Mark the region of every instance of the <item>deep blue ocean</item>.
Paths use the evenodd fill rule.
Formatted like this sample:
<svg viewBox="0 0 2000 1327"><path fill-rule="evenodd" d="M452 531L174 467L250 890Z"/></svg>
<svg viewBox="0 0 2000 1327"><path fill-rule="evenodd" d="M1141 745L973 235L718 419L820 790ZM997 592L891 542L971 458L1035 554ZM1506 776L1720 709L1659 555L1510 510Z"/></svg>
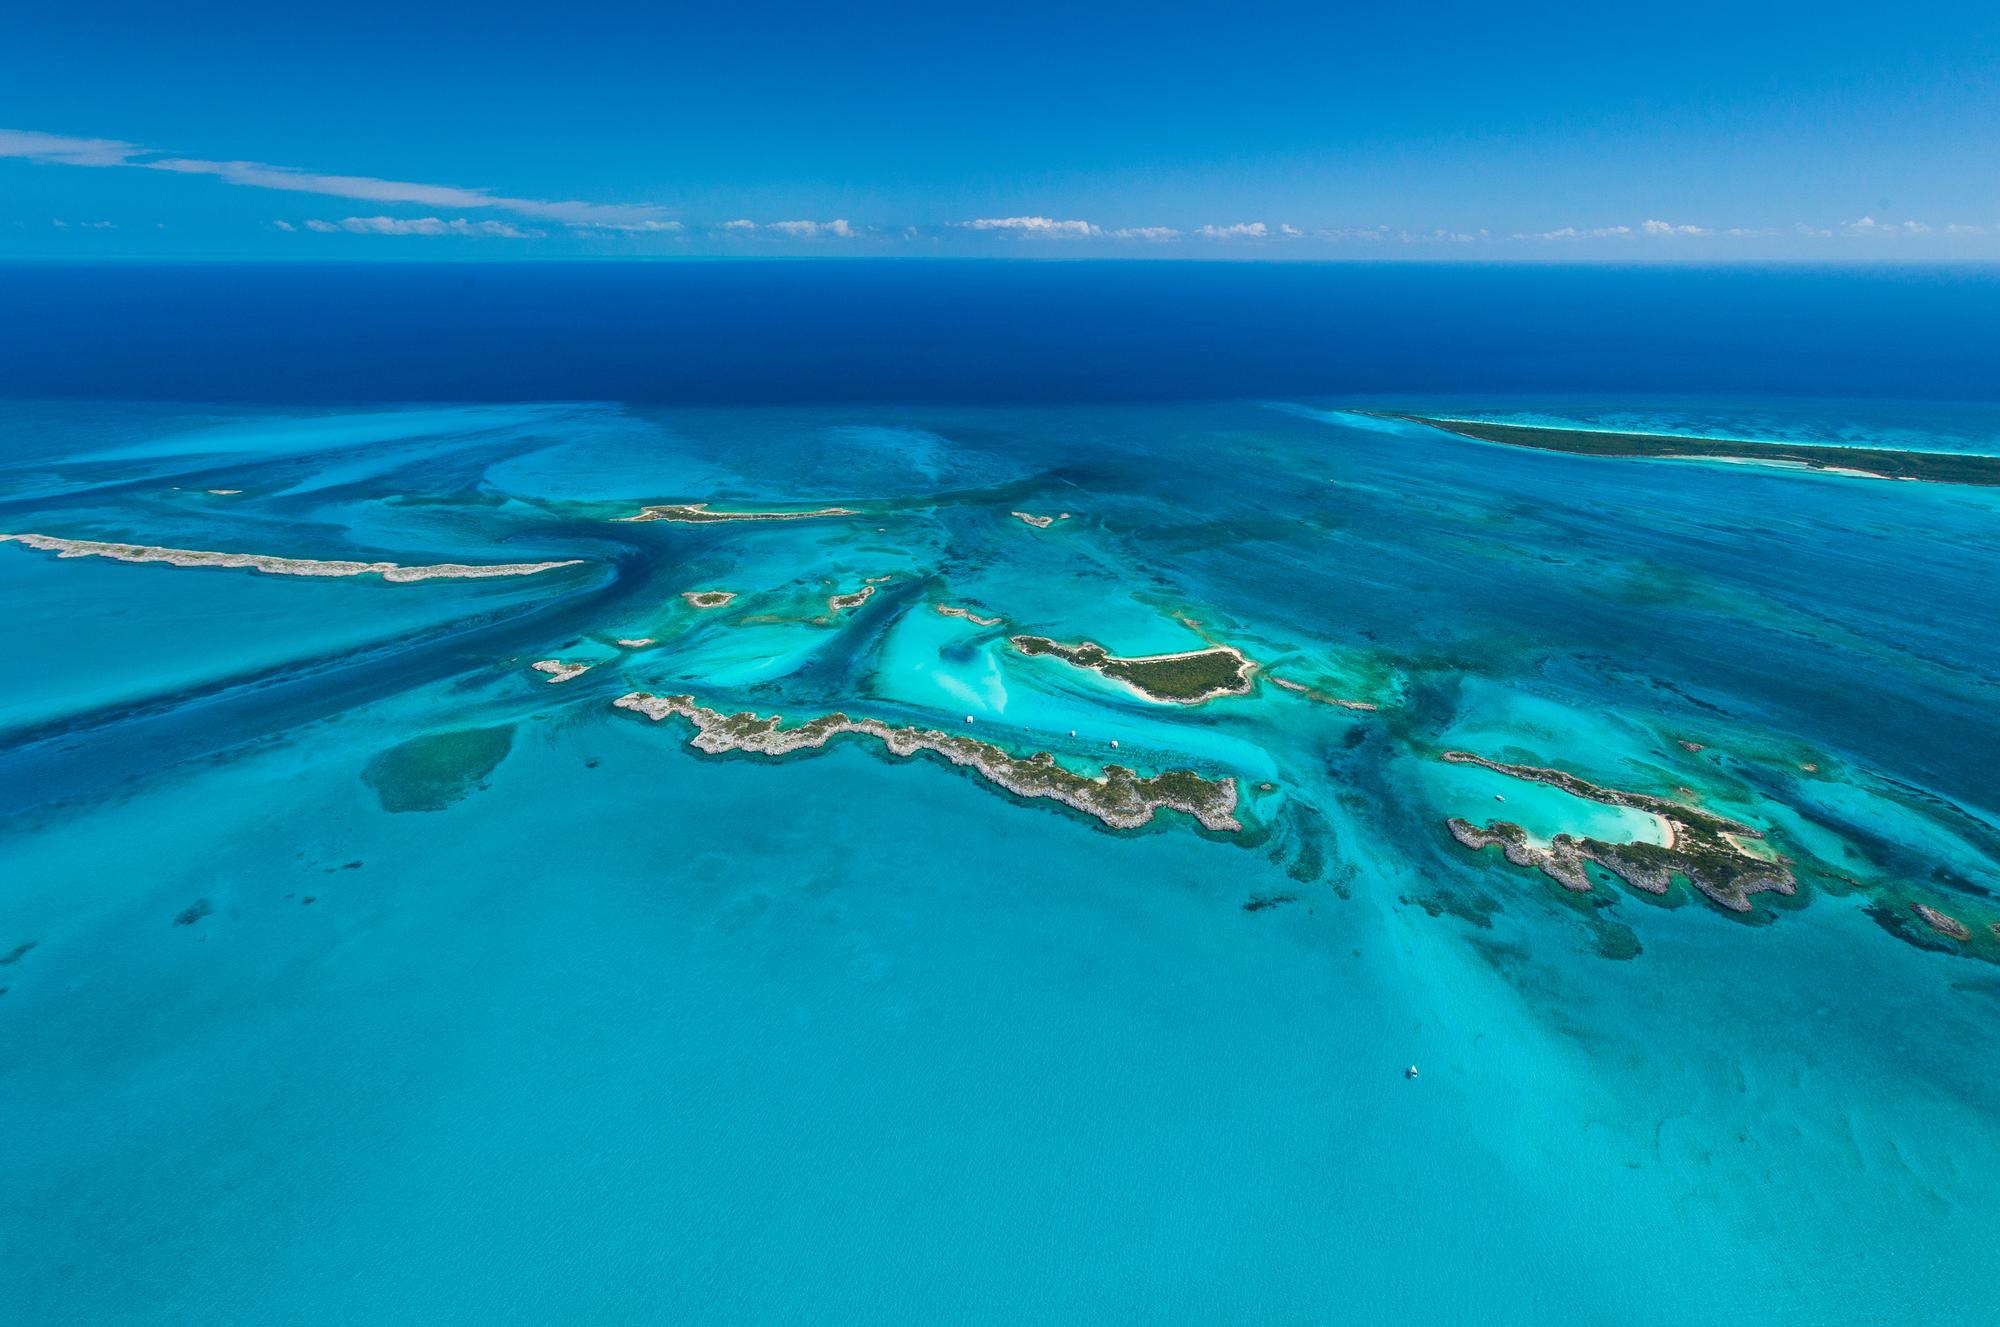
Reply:
<svg viewBox="0 0 2000 1327"><path fill-rule="evenodd" d="M0 395L205 401L608 400L712 403L1113 401L1385 392L1642 392L1991 399L2000 347L2000 270L1991 266L1773 267L953 262L882 261L740 263L0 266Z"/></svg>
<svg viewBox="0 0 2000 1327"><path fill-rule="evenodd" d="M849 262L760 264L0 267L0 601L9 649L0 703L0 1324L1063 1323L1933 1325L2000 1322L2000 487L1890 480L1759 462L1587 456L1485 443L1376 412L1783 443L2000 455L2000 271L1988 268L1755 269ZM696 749L691 726L613 704L637 691L797 723L838 712L1049 760L1081 779L1188 772L1236 798L1233 830L1168 811L1133 830L856 733L786 756ZM1656 893L1600 870L1568 884L1451 830L1507 822L1538 852L1573 837L1672 852L1667 806L1732 823L1729 857L1791 872L1736 908L1671 875ZM1139 658L1229 646L1257 664L1238 693L1177 705L1013 641L1023 633Z"/></svg>

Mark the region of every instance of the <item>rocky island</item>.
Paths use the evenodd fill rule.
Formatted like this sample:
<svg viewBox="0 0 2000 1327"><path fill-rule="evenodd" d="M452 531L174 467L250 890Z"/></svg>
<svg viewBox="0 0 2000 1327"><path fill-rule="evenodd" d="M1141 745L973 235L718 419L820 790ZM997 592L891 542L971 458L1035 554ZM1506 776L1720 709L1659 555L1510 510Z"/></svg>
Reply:
<svg viewBox="0 0 2000 1327"><path fill-rule="evenodd" d="M1026 524L1038 529L1046 529L1056 522L1070 519L1070 512L1061 512L1053 516L1032 514L1024 511L1012 511L1010 515Z"/></svg>
<svg viewBox="0 0 2000 1327"><path fill-rule="evenodd" d="M666 521L693 524L756 521L779 521L854 516L860 513L847 508L835 507L793 511L714 511L707 503L654 505L644 506L638 514L617 518L626 522Z"/></svg>
<svg viewBox="0 0 2000 1327"><path fill-rule="evenodd" d="M632 692L615 700L614 705L657 721L676 716L688 720L696 730L690 744L710 754L738 751L778 756L821 747L844 733L878 739L892 756L906 758L928 750L1018 796L1056 800L1119 830L1146 826L1162 808L1184 812L1212 831L1241 830L1236 814L1238 792L1234 779L1211 780L1182 769L1143 778L1128 768L1107 764L1101 777L1093 778L1062 768L1048 751L1017 758L994 744L934 729L894 726L869 718L854 719L839 711L786 728L778 715L767 717L748 712L730 715L698 705L692 696Z"/></svg>
<svg viewBox="0 0 2000 1327"><path fill-rule="evenodd" d="M439 579L475 579L532 575L562 567L581 565L581 559L509 564L439 564L412 566L386 562L299 559L258 554L190 550L63 538L32 533L0 534L0 543L15 541L26 547L57 553L60 558L100 557L130 563L160 563L178 567L248 568L265 574L333 578L379 575L384 581L402 583Z"/></svg>
<svg viewBox="0 0 2000 1327"><path fill-rule="evenodd" d="M547 659L534 662L530 666L534 670L548 675L547 680L550 684L562 683L571 680L589 670L593 665L566 662L555 659Z"/></svg>
<svg viewBox="0 0 2000 1327"><path fill-rule="evenodd" d="M699 609L711 609L723 607L733 601L737 596L736 592L722 591L684 591L680 596L690 604Z"/></svg>
<svg viewBox="0 0 2000 1327"><path fill-rule="evenodd" d="M1960 920L1922 903L1914 903L1911 908L1933 932L1960 942L1971 940L1971 930Z"/></svg>
<svg viewBox="0 0 2000 1327"><path fill-rule="evenodd" d="M1745 846L1744 840L1760 840L1763 835L1749 826L1667 799L1604 788L1560 770L1495 762L1464 751L1446 751L1442 760L1475 765L1515 778L1548 784L1582 799L1641 810L1662 818L1668 830L1668 843L1616 843L1559 833L1545 846L1533 844L1520 824L1498 820L1483 827L1454 816L1446 824L1459 843L1475 851L1498 844L1508 861L1518 866L1534 866L1567 889L1583 892L1593 888L1585 867L1592 862L1630 885L1663 896L1677 875L1722 907L1741 913L1750 911L1754 894L1768 890L1788 896L1795 892L1795 879L1788 860L1761 855Z"/></svg>
<svg viewBox="0 0 2000 1327"><path fill-rule="evenodd" d="M1001 625L1005 620L997 616L983 616L965 608L938 603L933 605L934 610L941 615L965 620L979 626L988 627Z"/></svg>
<svg viewBox="0 0 2000 1327"><path fill-rule="evenodd" d="M1793 466L1824 472L1865 477L1979 485L2000 485L2000 456L1977 454L1768 442L1511 424L1399 414L1364 412L1374 417L1423 425L1468 438L1524 448L1611 457L1740 461Z"/></svg>
<svg viewBox="0 0 2000 1327"><path fill-rule="evenodd" d="M1376 703L1338 697L1312 686L1266 672L1265 676L1270 682L1283 689L1297 693L1314 702L1361 711L1374 711L1380 709Z"/></svg>
<svg viewBox="0 0 2000 1327"><path fill-rule="evenodd" d="M1018 635L1009 639L1014 649L1028 656L1051 656L1118 682L1145 698L1154 702L1193 705L1221 696L1248 694L1251 676L1259 665L1232 646L1220 645L1180 653L1133 657L1116 656L1092 640L1069 645L1038 636Z"/></svg>

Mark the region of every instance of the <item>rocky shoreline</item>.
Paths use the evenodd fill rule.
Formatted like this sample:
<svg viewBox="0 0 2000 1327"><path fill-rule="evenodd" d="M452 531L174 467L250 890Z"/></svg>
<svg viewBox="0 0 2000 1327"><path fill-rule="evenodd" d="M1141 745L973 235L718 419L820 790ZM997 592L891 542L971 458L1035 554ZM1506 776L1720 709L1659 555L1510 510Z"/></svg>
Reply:
<svg viewBox="0 0 2000 1327"><path fill-rule="evenodd" d="M571 663L556 659L545 659L533 662L530 666L533 670L546 674L548 683L553 684L570 681L588 671L594 665Z"/></svg>
<svg viewBox="0 0 2000 1327"><path fill-rule="evenodd" d="M857 592L829 596L826 602L829 615L835 614L857 608L865 604L876 591L876 583L869 581Z"/></svg>
<svg viewBox="0 0 2000 1327"><path fill-rule="evenodd" d="M968 609L939 603L933 605L934 610L941 615L962 619L983 627L991 627L1003 624L1004 618L996 616L989 617L980 615Z"/></svg>
<svg viewBox="0 0 2000 1327"><path fill-rule="evenodd" d="M1788 897L1796 892L1796 879L1786 858L1768 859L1748 850L1739 840L1762 840L1762 833L1744 824L1665 799L1604 788L1560 770L1495 762L1468 752L1446 751L1441 758L1449 762L1476 765L1515 778L1548 784L1582 799L1641 810L1662 818L1669 832L1668 844L1619 843L1558 833L1545 847L1530 842L1523 826L1502 819L1482 826L1455 816L1446 823L1456 841L1475 851L1498 844L1510 864L1535 867L1565 888L1583 893L1593 888L1586 869L1592 862L1635 888L1664 896L1678 875L1718 905L1740 914L1751 911L1753 895L1769 890Z"/></svg>
<svg viewBox="0 0 2000 1327"><path fill-rule="evenodd" d="M1966 924L1953 917L1921 903L1914 903L1911 908L1933 932L1960 942L1968 942L1971 938L1971 930Z"/></svg>
<svg viewBox="0 0 2000 1327"><path fill-rule="evenodd" d="M1311 701L1361 711L1375 711L1379 709L1377 703L1342 698L1323 691L1317 688L1266 672L1266 679L1280 688L1300 694Z"/></svg>
<svg viewBox="0 0 2000 1327"><path fill-rule="evenodd" d="M836 712L785 728L779 715L767 717L748 712L730 715L698 705L692 696L632 692L615 700L614 705L657 721L679 715L696 729L690 744L709 754L739 751L776 756L822 747L834 737L849 732L879 740L890 753L903 759L928 750L1023 798L1051 798L1117 829L1136 829L1150 823L1161 808L1181 811L1213 831L1239 831L1237 787L1233 779L1210 780L1188 771L1172 771L1145 778L1124 767L1108 764L1099 779L1065 770L1048 751L1021 759L990 743L933 729L902 727Z"/></svg>
<svg viewBox="0 0 2000 1327"><path fill-rule="evenodd" d="M130 563L157 563L180 567L246 568L266 574L333 578L378 575L386 582L405 583L437 579L478 579L532 575L557 568L582 565L582 559L508 564L439 564L412 566L393 563L303 559L256 554L192 550L62 538L32 533L0 534L0 543L16 542L30 548L57 553L60 558L100 557Z"/></svg>

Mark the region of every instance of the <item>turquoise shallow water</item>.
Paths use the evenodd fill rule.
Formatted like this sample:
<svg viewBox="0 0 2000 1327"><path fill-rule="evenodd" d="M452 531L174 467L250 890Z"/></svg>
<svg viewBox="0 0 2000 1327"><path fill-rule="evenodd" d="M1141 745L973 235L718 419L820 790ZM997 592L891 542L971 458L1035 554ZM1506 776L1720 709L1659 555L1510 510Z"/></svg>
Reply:
<svg viewBox="0 0 2000 1327"><path fill-rule="evenodd" d="M1971 1323L1999 1316L1999 833L1990 762L2000 731L2000 631L1987 606L2000 555L1992 491L1522 452L1353 418L1339 401L1011 409L667 410L592 404L328 412L7 405L0 530L300 557L587 563L537 578L399 585L69 559L0 544L16 674L0 713L0 958L0 1089L0 1299L21 1322L986 1322ZM782 760L694 753L684 724L644 722L609 705L635 687L801 719L837 709L947 728L1092 771L1111 761L1238 781L1245 830L1206 834L1178 816L1124 834L927 759L896 761L857 741ZM1735 816L1802 861L1800 894L1737 918L1679 886L1662 900L1604 879L1583 896L1451 840L1444 817L1511 814L1532 834L1649 835L1651 817L1437 757L1456 748ZM1837 439L1995 436L2000 412L1975 407L1619 402L1620 426ZM1258 680L1250 696L1169 707L1005 644L1015 630L1150 654L1222 640L1351 710ZM615 521L647 502L853 506L855 519L700 526ZM1590 422L1575 402L1497 400L1493 414ZM1960 945L1913 920L1918 901L1975 927ZM555 686L526 665L550 657L595 665ZM1006 619L992 628L936 613L939 603ZM711 588L739 597L704 611L679 596ZM1072 516L1033 530L1010 511ZM827 608L876 578L861 608Z"/></svg>

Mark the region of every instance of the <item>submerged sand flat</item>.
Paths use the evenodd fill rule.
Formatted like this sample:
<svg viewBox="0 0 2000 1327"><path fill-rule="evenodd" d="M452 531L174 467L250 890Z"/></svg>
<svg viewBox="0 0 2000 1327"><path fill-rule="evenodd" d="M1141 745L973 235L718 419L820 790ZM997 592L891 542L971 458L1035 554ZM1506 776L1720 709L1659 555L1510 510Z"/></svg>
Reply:
<svg viewBox="0 0 2000 1327"><path fill-rule="evenodd" d="M159 563L179 567L245 568L273 575L338 578L378 574L385 581L402 583L439 579L476 579L532 575L561 567L581 565L582 559L508 564L463 564L451 563L411 566L388 562L301 559L259 554L192 550L62 538L33 533L0 534L0 543L16 542L30 548L57 553L60 558L100 557L131 563Z"/></svg>

